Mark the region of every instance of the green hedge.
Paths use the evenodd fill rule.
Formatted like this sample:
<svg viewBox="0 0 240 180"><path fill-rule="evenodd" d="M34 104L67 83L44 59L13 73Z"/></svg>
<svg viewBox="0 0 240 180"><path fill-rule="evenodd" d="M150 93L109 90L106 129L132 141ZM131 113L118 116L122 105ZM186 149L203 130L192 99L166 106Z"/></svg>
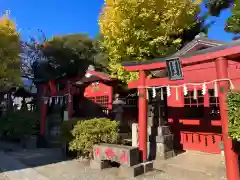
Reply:
<svg viewBox="0 0 240 180"><path fill-rule="evenodd" d="M21 140L21 138L32 135L37 135L39 132L39 120L37 115L36 112L22 111L18 111L14 112L10 112L6 115L0 119L0 136L7 139L11 140Z"/></svg>
<svg viewBox="0 0 240 180"><path fill-rule="evenodd" d="M240 93L235 92L231 92L229 93L228 94L228 108L229 126L229 135L235 140L240 141Z"/></svg>
<svg viewBox="0 0 240 180"><path fill-rule="evenodd" d="M117 143L118 141L118 131L119 123L116 122L106 118L93 118L95 119L83 120L78 121L71 132L73 137L72 141L70 141L69 146L69 150L71 151L75 151L82 155L83 156L92 156L93 145L95 144L104 143Z"/></svg>
<svg viewBox="0 0 240 180"><path fill-rule="evenodd" d="M66 121L62 123L61 129L60 133L61 131L61 141L64 143L68 143L73 140L74 137L73 136L71 132L79 120L68 120L70 121Z"/></svg>

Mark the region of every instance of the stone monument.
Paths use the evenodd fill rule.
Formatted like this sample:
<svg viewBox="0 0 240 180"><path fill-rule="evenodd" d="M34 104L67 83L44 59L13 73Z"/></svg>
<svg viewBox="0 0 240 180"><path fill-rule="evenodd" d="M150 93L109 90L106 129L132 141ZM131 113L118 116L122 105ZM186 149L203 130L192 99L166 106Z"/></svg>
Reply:
<svg viewBox="0 0 240 180"><path fill-rule="evenodd" d="M117 94L116 93L115 98L113 102L113 111L115 115L115 116L114 120L118 121L120 124L121 125L122 125L123 111L124 111L123 107L125 103L123 100L119 99L119 94Z"/></svg>
<svg viewBox="0 0 240 180"><path fill-rule="evenodd" d="M122 177L129 178L135 177L150 171L153 169L153 162L146 162L142 163L141 160L139 150L137 147L126 146L122 145L112 144L101 144L97 145L94 145L93 150L93 157L94 157L90 162L90 166L92 169L96 169L100 170L111 167L110 162L115 162L119 163L120 166L118 175Z"/></svg>
<svg viewBox="0 0 240 180"><path fill-rule="evenodd" d="M149 100L148 107L147 119L148 123L148 139L147 137L148 143L147 141L148 149L148 156L149 160L160 159L166 159L175 156L174 150L173 148L174 140L174 136L171 132L170 127L168 126L166 110L167 107L165 103L161 98L157 97L154 99ZM133 122L132 127L132 146L134 147L138 147L138 124Z"/></svg>
<svg viewBox="0 0 240 180"><path fill-rule="evenodd" d="M167 115L166 110L167 112L167 106L165 101L158 96L152 100L148 105L148 115L147 119L148 123L148 149L149 159L166 159L175 156L174 150L173 148L174 140L174 136L171 132L170 128L168 125L167 119Z"/></svg>

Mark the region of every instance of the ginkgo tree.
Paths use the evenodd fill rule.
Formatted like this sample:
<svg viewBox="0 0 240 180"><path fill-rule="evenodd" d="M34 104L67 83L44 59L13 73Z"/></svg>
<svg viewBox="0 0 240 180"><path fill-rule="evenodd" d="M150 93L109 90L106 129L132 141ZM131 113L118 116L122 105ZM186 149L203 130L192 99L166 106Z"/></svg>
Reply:
<svg viewBox="0 0 240 180"><path fill-rule="evenodd" d="M137 78L137 74L133 73L126 73L121 65L121 62L126 61L143 61L160 57L165 57L177 51L183 43L182 34L196 25L197 16L200 11L199 4L190 0L115 0L105 0L105 5L103 8L99 18L100 31L103 37L102 46L105 47L109 55L109 69L112 76L121 80L126 81L132 80Z"/></svg>
<svg viewBox="0 0 240 180"><path fill-rule="evenodd" d="M20 39L18 31L16 30L16 26L14 22L10 20L8 11L7 13L3 15L0 19L0 87L2 90L10 87L13 86L19 85L21 82L21 69L20 71L21 62L19 57L20 49Z"/></svg>

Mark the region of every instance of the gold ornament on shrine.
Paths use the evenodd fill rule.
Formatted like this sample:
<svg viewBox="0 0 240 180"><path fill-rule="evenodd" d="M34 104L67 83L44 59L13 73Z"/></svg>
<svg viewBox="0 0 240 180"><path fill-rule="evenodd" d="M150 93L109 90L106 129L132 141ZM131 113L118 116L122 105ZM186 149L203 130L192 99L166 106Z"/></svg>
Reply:
<svg viewBox="0 0 240 180"><path fill-rule="evenodd" d="M95 82L97 83L93 83L92 86L93 91L95 92L99 90L99 82Z"/></svg>

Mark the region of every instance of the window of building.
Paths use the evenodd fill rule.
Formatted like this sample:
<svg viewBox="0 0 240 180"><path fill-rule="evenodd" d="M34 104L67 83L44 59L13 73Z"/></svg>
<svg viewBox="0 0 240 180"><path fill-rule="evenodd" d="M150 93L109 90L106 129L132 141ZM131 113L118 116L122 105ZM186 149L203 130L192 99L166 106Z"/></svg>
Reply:
<svg viewBox="0 0 240 180"><path fill-rule="evenodd" d="M204 107L204 95L202 95L202 91L201 90L197 90L197 97L198 98L194 99L194 91L189 91L187 95L185 96L184 97L184 106L187 107Z"/></svg>
<svg viewBox="0 0 240 180"><path fill-rule="evenodd" d="M219 102L219 98L214 96L214 89L210 89L208 90L209 100L209 105L211 109L210 110L210 115L215 117L219 117L220 115Z"/></svg>
<svg viewBox="0 0 240 180"><path fill-rule="evenodd" d="M201 90L197 90L197 97L198 98L194 99L194 91L188 91L188 94L184 96L184 117L187 118L200 118L204 117L204 95L202 95L202 91Z"/></svg>
<svg viewBox="0 0 240 180"><path fill-rule="evenodd" d="M66 86L65 85L65 84L60 83L58 84L57 85L57 90L59 91L64 90Z"/></svg>

